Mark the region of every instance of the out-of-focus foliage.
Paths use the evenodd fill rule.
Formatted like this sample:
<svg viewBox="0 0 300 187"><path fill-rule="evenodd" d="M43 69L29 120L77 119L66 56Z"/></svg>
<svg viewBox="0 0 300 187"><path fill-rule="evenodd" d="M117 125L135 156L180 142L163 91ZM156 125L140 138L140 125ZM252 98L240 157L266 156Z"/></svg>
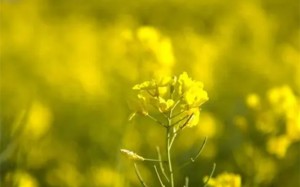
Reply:
<svg viewBox="0 0 300 187"><path fill-rule="evenodd" d="M176 174L177 184L184 183L184 176L191 177L190 186L202 185L203 177L209 175L213 162L218 163L213 181L217 181L223 172L234 173L241 177L242 186L299 186L300 161L299 144L299 131L300 57L299 2L295 0L237 1L201 1L197 0L185 1L181 0L159 1L144 0L140 1L102 0L98 1L2 0L0 8L1 39L0 44L0 74L1 90L0 101L1 111L0 174L1 186L33 187L50 186L108 186L123 187L139 186L132 164L120 154L119 149L124 146L141 154L156 157L155 145L163 147L162 130L159 126L153 126L150 121L139 117L128 123L128 115L134 110L132 85L162 75L171 76L186 71L195 79L203 82L210 98L202 109L198 125L192 129L186 130L175 143L174 163L176 168L196 152L204 137L208 136L208 142L198 161L181 169ZM150 180L156 175L145 165L141 165L140 169L144 177L152 186L159 185L157 181Z"/></svg>

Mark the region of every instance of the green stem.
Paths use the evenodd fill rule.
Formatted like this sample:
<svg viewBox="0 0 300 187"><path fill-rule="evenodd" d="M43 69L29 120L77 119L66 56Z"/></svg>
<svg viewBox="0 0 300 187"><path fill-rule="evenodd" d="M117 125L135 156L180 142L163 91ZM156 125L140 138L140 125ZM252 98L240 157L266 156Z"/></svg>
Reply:
<svg viewBox="0 0 300 187"><path fill-rule="evenodd" d="M176 134L173 135L173 137L171 137L172 134L171 129L173 128L172 123L172 118L174 109L175 109L180 102L181 98L181 96L170 110L168 117L167 115L168 124L166 128L166 134L167 138L166 147L167 157L169 169L170 177L170 181L171 187L174 187L174 177L172 165L171 156L171 148L173 143L176 136Z"/></svg>
<svg viewBox="0 0 300 187"><path fill-rule="evenodd" d="M163 165L163 162L161 162L159 163L161 171L162 172L164 176L168 183L170 181L169 178L168 178ZM158 158L160 160L162 160L160 150L158 146L155 148L157 148Z"/></svg>
<svg viewBox="0 0 300 187"><path fill-rule="evenodd" d="M156 166L154 164L154 168L158 179L160 183L161 187L165 187L165 185L163 183L159 174Z"/></svg>
<svg viewBox="0 0 300 187"><path fill-rule="evenodd" d="M204 181L204 186L202 187L207 187L210 179L211 179L214 173L216 167L216 163L214 163L213 166L212 170L209 176L205 182Z"/></svg>
<svg viewBox="0 0 300 187"><path fill-rule="evenodd" d="M167 149L167 157L169 168L170 175L170 179L171 187L174 187L174 179L172 166L171 155L171 145L170 147L171 135L170 128L167 128L167 147L166 145Z"/></svg>
<svg viewBox="0 0 300 187"><path fill-rule="evenodd" d="M157 123L158 124L164 127L167 127L165 125L154 117L149 114L145 115L150 119Z"/></svg>
<svg viewBox="0 0 300 187"><path fill-rule="evenodd" d="M137 175L140 182L143 187L148 187L146 183L144 181L137 166L135 162L134 164L136 175Z"/></svg>

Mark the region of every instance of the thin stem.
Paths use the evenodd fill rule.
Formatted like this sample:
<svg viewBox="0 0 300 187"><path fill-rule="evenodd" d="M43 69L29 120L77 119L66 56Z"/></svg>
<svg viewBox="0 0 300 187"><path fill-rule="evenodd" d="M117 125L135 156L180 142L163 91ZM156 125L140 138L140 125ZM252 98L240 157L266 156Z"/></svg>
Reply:
<svg viewBox="0 0 300 187"><path fill-rule="evenodd" d="M174 142L175 138L176 138L178 133L174 133L174 134L171 139L169 147L171 148Z"/></svg>
<svg viewBox="0 0 300 187"><path fill-rule="evenodd" d="M170 181L166 174L163 164L163 162L161 162L159 163L161 171L162 172L164 176L168 183ZM162 160L160 150L158 146L155 148L157 148L158 158L160 160Z"/></svg>
<svg viewBox="0 0 300 187"><path fill-rule="evenodd" d="M165 125L154 117L149 114L145 115L150 119L162 126L165 127L167 127Z"/></svg>
<svg viewBox="0 0 300 187"><path fill-rule="evenodd" d="M212 177L214 173L216 167L216 163L214 163L213 166L212 170L209 176L205 182L204 181L204 186L202 187L206 187L208 185L209 181Z"/></svg>
<svg viewBox="0 0 300 187"><path fill-rule="evenodd" d="M176 131L172 134L174 134L171 139L170 145L168 146L172 147L174 141L180 131L181 130L185 127L192 118L194 114L191 114L193 115L183 117L183 118L171 125L171 127L172 127L177 124L177 122L183 121L185 118L188 118L186 122L181 126L180 126L178 130L173 130Z"/></svg>
<svg viewBox="0 0 300 187"><path fill-rule="evenodd" d="M207 141L207 137L206 136L197 154L194 158L191 158L191 161L194 162L195 162L195 160L199 157L205 146Z"/></svg>
<svg viewBox="0 0 300 187"><path fill-rule="evenodd" d="M189 160L181 166L179 167L182 168L186 166L191 163L195 162L198 157L199 157L203 150L207 142L207 138L206 136L201 146L196 155L196 156L190 158L190 160Z"/></svg>
<svg viewBox="0 0 300 187"><path fill-rule="evenodd" d="M180 97L176 102L172 108L170 109L170 113L169 118L171 119L173 115L173 111L177 106L180 102L182 97ZM169 125L170 125L170 124L169 123Z"/></svg>
<svg viewBox="0 0 300 187"><path fill-rule="evenodd" d="M183 128L187 126L187 125L194 116L194 112L193 114L191 114L183 125L179 127L180 128L176 131L179 131L183 129Z"/></svg>
<svg viewBox="0 0 300 187"><path fill-rule="evenodd" d="M159 180L161 187L165 187L165 185L163 183L159 174L156 166L154 164L154 167L157 177Z"/></svg>
<svg viewBox="0 0 300 187"><path fill-rule="evenodd" d="M181 112L177 112L179 113L173 115L172 118L172 119L175 118L180 115L184 113L185 112L187 111L183 110Z"/></svg>
<svg viewBox="0 0 300 187"><path fill-rule="evenodd" d="M143 187L148 187L146 183L144 182L143 178L142 178L137 166L135 162L134 164L136 175L137 175L139 180Z"/></svg>
<svg viewBox="0 0 300 187"><path fill-rule="evenodd" d="M189 178L187 177L185 177L185 183L184 187L188 187L189 185Z"/></svg>
<svg viewBox="0 0 300 187"><path fill-rule="evenodd" d="M143 162L144 161L155 162L168 162L166 161L155 159L144 158Z"/></svg>
<svg viewBox="0 0 300 187"><path fill-rule="evenodd" d="M170 179L171 187L174 187L174 179L172 166L171 155L170 151L171 151L170 143L171 135L170 130L171 129L167 128L167 147L166 145L167 149L167 156L169 168L170 175Z"/></svg>
<svg viewBox="0 0 300 187"><path fill-rule="evenodd" d="M184 120L190 116L187 116L189 115L185 116L172 124L169 126L174 126Z"/></svg>
<svg viewBox="0 0 300 187"><path fill-rule="evenodd" d="M150 96L155 97L155 94L151 93L148 89L147 92Z"/></svg>

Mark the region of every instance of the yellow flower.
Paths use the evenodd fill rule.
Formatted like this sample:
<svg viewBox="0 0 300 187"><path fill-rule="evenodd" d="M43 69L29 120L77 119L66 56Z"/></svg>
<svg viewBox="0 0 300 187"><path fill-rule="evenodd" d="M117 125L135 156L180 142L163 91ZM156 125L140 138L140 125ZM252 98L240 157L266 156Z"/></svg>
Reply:
<svg viewBox="0 0 300 187"><path fill-rule="evenodd" d="M171 109L177 110L177 111L181 109L182 113L181 117L185 118L189 116L188 121L182 121L187 124L183 125L186 126L191 127L198 124L199 120L200 111L199 107L208 100L207 92L203 90L203 84L200 82L192 80L187 74L188 73L184 72L177 78L176 76L170 77L163 77L144 82L140 84L134 85L133 89L138 91L138 97L140 105L140 109L141 110L137 111L147 116L149 108L153 107L161 113L165 113L170 111ZM182 106L179 108L175 108L175 102L177 107Z"/></svg>
<svg viewBox="0 0 300 187"><path fill-rule="evenodd" d="M164 98L160 97L158 99L158 107L161 112L165 112L170 110L173 106L174 104L174 100L170 99L166 100Z"/></svg>
<svg viewBox="0 0 300 187"><path fill-rule="evenodd" d="M147 81L146 81L140 84L135 85L132 89L135 90L148 90L155 89L159 87L163 87L167 86L171 83L173 79L170 77L163 77L155 80Z"/></svg>
<svg viewBox="0 0 300 187"><path fill-rule="evenodd" d="M189 108L194 107L198 107L208 100L208 96L206 91L204 91L201 84L197 82L196 81L184 94L184 99Z"/></svg>
<svg viewBox="0 0 300 187"><path fill-rule="evenodd" d="M184 72L179 76L178 81L178 87L177 85L178 93L179 95L183 95L183 98L187 105L187 109L188 108L198 107L208 100L208 97L207 92L203 90L203 83L199 82L200 81L195 81L190 78L186 72Z"/></svg>
<svg viewBox="0 0 300 187"><path fill-rule="evenodd" d="M178 93L181 95L182 94L191 87L194 82L189 76L188 78L188 74L185 72L184 72L179 76L178 81L178 85L179 83L178 89Z"/></svg>
<svg viewBox="0 0 300 187"><path fill-rule="evenodd" d="M267 144L267 146L268 152L269 152L276 155L278 158L282 158L285 157L286 152L291 143L290 139L285 135L281 135L283 136L275 137L270 138Z"/></svg>
<svg viewBox="0 0 300 187"><path fill-rule="evenodd" d="M240 175L225 172L219 175L215 178L211 178L208 183L208 186L211 187L241 187L241 179ZM207 175L204 179L205 182L208 178Z"/></svg>
<svg viewBox="0 0 300 187"><path fill-rule="evenodd" d="M269 102L272 106L276 107L278 112L288 114L290 109L294 107L296 105L297 101L297 99L293 92L289 86L281 86L283 87L279 87L271 89L267 94Z"/></svg>
<svg viewBox="0 0 300 187"><path fill-rule="evenodd" d="M148 106L149 101L147 100L150 100L146 97L148 97L145 92L141 92L137 95L139 103L138 106L139 104L137 111L138 112L144 114L142 115L147 115L148 113L147 104Z"/></svg>
<svg viewBox="0 0 300 187"><path fill-rule="evenodd" d="M137 84L131 89L136 90L143 90L152 89L156 87L155 82L153 81L146 81L140 84Z"/></svg>
<svg viewBox="0 0 300 187"><path fill-rule="evenodd" d="M249 94L246 99L246 103L250 108L255 109L258 107L259 107L260 103L260 98L257 94L253 93L251 94Z"/></svg>
<svg viewBox="0 0 300 187"><path fill-rule="evenodd" d="M192 115L192 116L188 122L187 127L192 127L196 126L199 122L200 115L200 111L199 108L194 108L190 109L188 112L187 111L188 115Z"/></svg>

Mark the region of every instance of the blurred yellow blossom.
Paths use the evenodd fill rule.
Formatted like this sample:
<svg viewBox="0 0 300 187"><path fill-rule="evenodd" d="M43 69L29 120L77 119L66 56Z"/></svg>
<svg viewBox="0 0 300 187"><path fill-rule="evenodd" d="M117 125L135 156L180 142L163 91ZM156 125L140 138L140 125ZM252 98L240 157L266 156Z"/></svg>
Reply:
<svg viewBox="0 0 300 187"><path fill-rule="evenodd" d="M138 41L141 45L142 50L148 58L145 58L146 63L153 72L152 72L155 77L157 77L162 74L169 75L173 66L175 62L175 57L174 57L172 44L170 38L161 34L159 30L153 27L149 26L143 26L139 28L138 28L136 32L137 37Z"/></svg>
<svg viewBox="0 0 300 187"><path fill-rule="evenodd" d="M291 108L292 109L294 107L297 102L296 98L289 86L284 86L280 87L276 87L268 91L267 96L270 103L276 110L274 111L282 112L286 114L288 114Z"/></svg>
<svg viewBox="0 0 300 187"><path fill-rule="evenodd" d="M288 132L286 132L289 138L294 141L299 141L300 139L300 105L296 108L295 109L293 117L291 117L287 119L286 130Z"/></svg>
<svg viewBox="0 0 300 187"><path fill-rule="evenodd" d="M25 135L33 139L37 139L43 136L49 129L51 125L52 121L52 114L50 109L44 104L39 101L34 101L29 112L27 122L24 131Z"/></svg>
<svg viewBox="0 0 300 187"><path fill-rule="evenodd" d="M157 43L159 39L159 35L158 31L154 28L152 27L146 26L144 27L140 27L137 31L137 36L140 41L145 45L151 47L149 48L155 49L157 45L155 44Z"/></svg>
<svg viewBox="0 0 300 187"><path fill-rule="evenodd" d="M286 153L288 148L291 143L290 139L285 135L281 135L283 136L274 137L270 138L267 143L267 149L271 154L275 154L278 158L282 158L285 157Z"/></svg>
<svg viewBox="0 0 300 187"><path fill-rule="evenodd" d="M119 186L123 186L119 183L121 183L120 175L116 171L111 168L107 166L92 166L90 170L92 177L93 185L95 185L95 187L110 186L114 186L112 185Z"/></svg>
<svg viewBox="0 0 300 187"><path fill-rule="evenodd" d="M221 129L219 124L216 118L212 114L205 112L203 113L201 113L201 120L199 122L199 127L197 127L197 131L200 137L204 135L209 138L211 138L217 135L222 129Z"/></svg>
<svg viewBox="0 0 300 187"><path fill-rule="evenodd" d="M286 154L289 147L292 143L300 140L300 103L298 97L295 95L290 86L284 85L285 86L274 87L267 91L266 98L267 103L261 102L259 96L255 94L249 94L246 100L247 105L252 108L257 108L259 105L260 110L256 112L256 128L267 135L267 145L266 150L271 154L273 154L279 158L284 158Z"/></svg>
<svg viewBox="0 0 300 187"><path fill-rule="evenodd" d="M80 172L74 164L65 162L61 163L60 163L51 170L48 171L46 178L47 182L52 186L58 186L60 183L62 186L77 187L81 186L83 181L84 181Z"/></svg>
<svg viewBox="0 0 300 187"><path fill-rule="evenodd" d="M16 187L37 187L39 186L37 181L33 176L28 173L24 171L17 171L14 176L14 183Z"/></svg>
<svg viewBox="0 0 300 187"><path fill-rule="evenodd" d="M259 107L260 103L260 99L258 95L254 93L252 93L248 95L246 99L246 103L250 108L255 109Z"/></svg>
<svg viewBox="0 0 300 187"><path fill-rule="evenodd" d="M211 178L208 182L208 186L211 187L241 187L241 179L240 175L231 173L224 172L226 173L223 173L214 178ZM205 181L209 178L207 177L205 177L204 180Z"/></svg>
<svg viewBox="0 0 300 187"><path fill-rule="evenodd" d="M164 38L160 43L159 49L158 47L156 52L158 61L165 65L170 65L170 66L174 63L175 59L173 53L172 45L170 39L166 38Z"/></svg>

